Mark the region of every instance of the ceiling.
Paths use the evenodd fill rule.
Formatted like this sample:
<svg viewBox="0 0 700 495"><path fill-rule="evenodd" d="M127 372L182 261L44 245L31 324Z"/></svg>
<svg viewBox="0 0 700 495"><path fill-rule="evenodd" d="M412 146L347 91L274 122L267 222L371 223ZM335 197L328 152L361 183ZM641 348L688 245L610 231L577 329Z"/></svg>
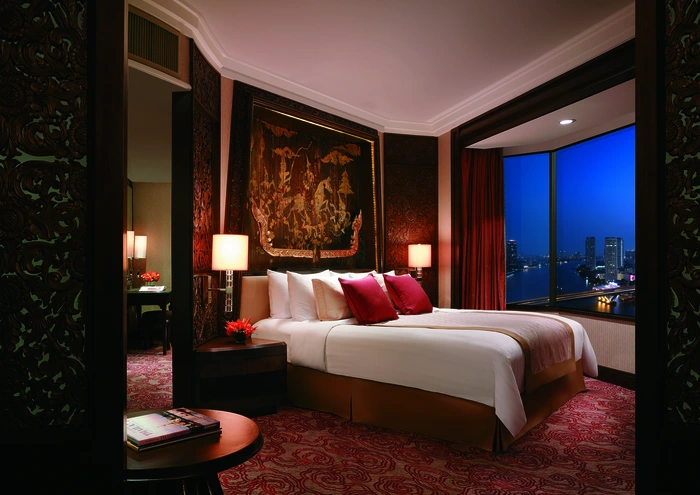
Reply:
<svg viewBox="0 0 700 495"><path fill-rule="evenodd" d="M299 0L232 1L212 0L129 0L132 5L160 19L193 39L210 62L226 77L248 83L386 132L439 136L497 106L621 44L634 37L634 0L352 0ZM483 142L474 147L527 147L537 142L561 140L562 134L600 126L603 121L634 120L634 84L630 84L569 109L577 122L564 131L555 116L541 118ZM139 90L130 84L129 93Z"/></svg>

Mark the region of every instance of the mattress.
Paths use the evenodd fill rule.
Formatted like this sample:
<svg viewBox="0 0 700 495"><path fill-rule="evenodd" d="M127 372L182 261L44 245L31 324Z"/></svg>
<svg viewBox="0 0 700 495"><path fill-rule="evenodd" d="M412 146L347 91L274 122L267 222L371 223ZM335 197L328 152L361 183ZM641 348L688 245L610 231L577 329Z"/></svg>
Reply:
<svg viewBox="0 0 700 495"><path fill-rule="evenodd" d="M256 337L281 340L287 344L288 362L293 365L306 367L333 374L410 387L475 401L494 408L496 416L515 437L527 422L521 396L524 389L525 361L523 350L515 339L505 334L479 330L457 331L450 329L411 327L411 316L399 315L400 327L369 326L359 325L354 318L336 321L276 319L266 318L257 322ZM584 372L590 376L597 376L597 363L594 352L584 328L578 322L556 315L573 329L575 359L582 362ZM437 309L435 311L470 311L466 310Z"/></svg>

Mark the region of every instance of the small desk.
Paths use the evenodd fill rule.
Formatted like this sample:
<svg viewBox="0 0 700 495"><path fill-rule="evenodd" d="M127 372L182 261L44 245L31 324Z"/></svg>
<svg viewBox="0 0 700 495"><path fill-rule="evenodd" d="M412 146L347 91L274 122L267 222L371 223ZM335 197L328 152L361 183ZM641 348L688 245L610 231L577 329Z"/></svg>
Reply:
<svg viewBox="0 0 700 495"><path fill-rule="evenodd" d="M222 434L197 438L139 453L125 446L127 452L126 477L128 493L148 493L210 494L224 495L218 477L218 473L247 461L259 452L264 442L257 424L249 418L233 413L208 409L193 409L201 413L219 420L221 424ZM130 418L150 411L136 411L128 414Z"/></svg>
<svg viewBox="0 0 700 495"><path fill-rule="evenodd" d="M166 290L158 292L141 291L137 289L127 290L127 306L132 306L136 308L137 324L137 331L143 335L144 341L144 346L148 348L148 340L142 325L141 317L142 315L142 306L154 305L160 307L161 311L161 327L163 330L163 354L167 354L167 328L166 324L167 306L171 300L171 290Z"/></svg>

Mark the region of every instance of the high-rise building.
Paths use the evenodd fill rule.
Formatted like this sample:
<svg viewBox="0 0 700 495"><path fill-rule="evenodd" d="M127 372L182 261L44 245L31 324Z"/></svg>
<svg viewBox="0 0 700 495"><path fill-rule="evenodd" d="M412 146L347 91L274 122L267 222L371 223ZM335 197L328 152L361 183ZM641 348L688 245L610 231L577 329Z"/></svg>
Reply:
<svg viewBox="0 0 700 495"><path fill-rule="evenodd" d="M596 242L595 237L590 236L586 237L585 244L585 254L586 266L588 269L595 270L596 266Z"/></svg>
<svg viewBox="0 0 700 495"><path fill-rule="evenodd" d="M618 277L618 272L624 265L623 253L624 253L623 239L618 237L605 237L605 249L604 253L605 263L605 275L607 281L616 281Z"/></svg>
<svg viewBox="0 0 700 495"><path fill-rule="evenodd" d="M514 271L518 267L517 258L517 241L513 240L508 240L506 246L506 256L507 272Z"/></svg>

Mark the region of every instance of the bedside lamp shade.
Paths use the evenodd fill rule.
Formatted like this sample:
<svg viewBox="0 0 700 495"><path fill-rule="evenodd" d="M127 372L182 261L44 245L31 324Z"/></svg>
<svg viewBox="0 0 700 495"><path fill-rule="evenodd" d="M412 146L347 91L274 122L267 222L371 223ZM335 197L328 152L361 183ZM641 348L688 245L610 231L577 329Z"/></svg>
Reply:
<svg viewBox="0 0 700 495"><path fill-rule="evenodd" d="M431 266L431 244L412 244L408 246L408 266L416 268L416 280L422 283L422 268Z"/></svg>
<svg viewBox="0 0 700 495"><path fill-rule="evenodd" d="M213 236L212 259L212 270L248 270L248 236L244 235L233 235L219 234Z"/></svg>
<svg viewBox="0 0 700 495"><path fill-rule="evenodd" d="M134 258L142 259L146 258L147 250L147 236L134 236Z"/></svg>
<svg viewBox="0 0 700 495"><path fill-rule="evenodd" d="M226 274L225 287L225 304L224 313L231 313L233 310L232 298L233 286L233 270L248 270L248 236L244 235L230 234L218 234L213 235L212 256L212 270L224 270Z"/></svg>
<svg viewBox="0 0 700 495"><path fill-rule="evenodd" d="M408 246L408 266L417 268L430 267L431 265L431 245L427 244L412 244Z"/></svg>

